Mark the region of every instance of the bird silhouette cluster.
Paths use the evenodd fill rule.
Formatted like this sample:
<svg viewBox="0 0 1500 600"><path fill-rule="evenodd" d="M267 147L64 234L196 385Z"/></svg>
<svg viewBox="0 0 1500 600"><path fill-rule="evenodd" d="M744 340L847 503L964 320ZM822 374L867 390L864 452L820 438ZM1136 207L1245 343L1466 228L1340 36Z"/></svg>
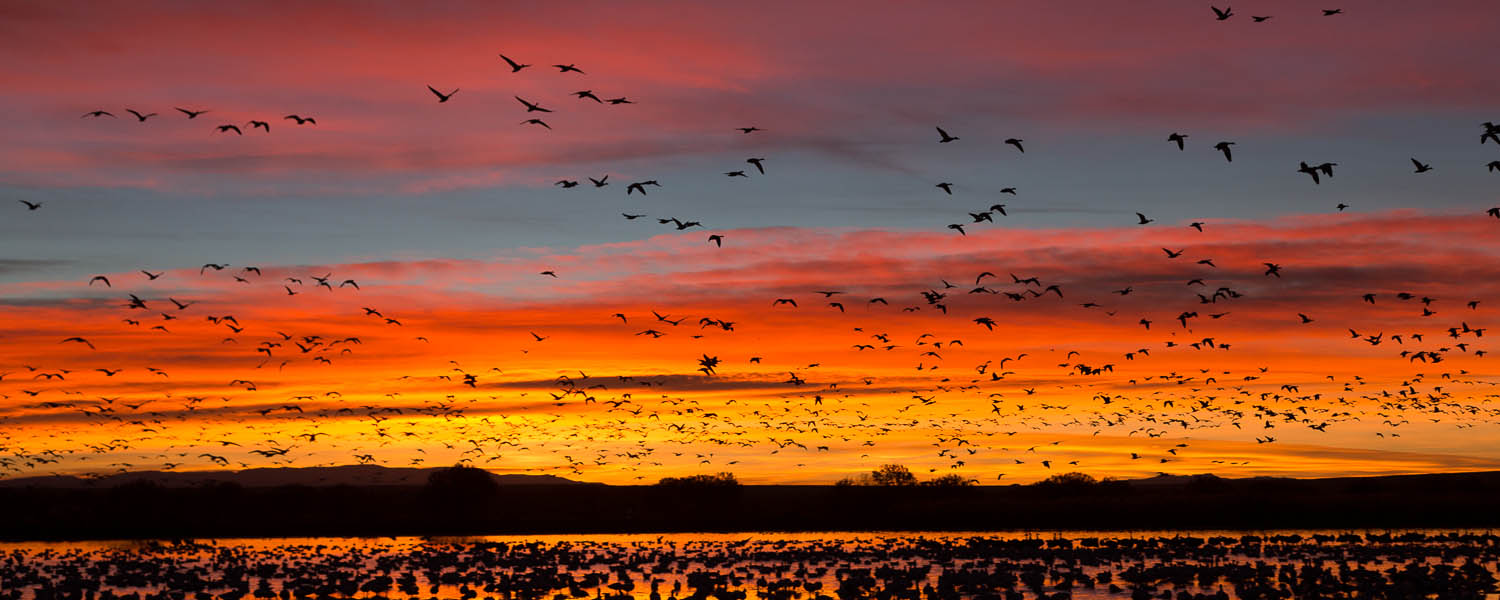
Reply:
<svg viewBox="0 0 1500 600"><path fill-rule="evenodd" d="M896 440L922 439L929 473L958 472L995 482L1014 465L1081 468L1107 463L1164 465L1188 460L1193 470L1249 466L1253 457L1221 449L1194 457L1201 437L1228 434L1271 445L1286 429L1323 434L1346 426L1375 428L1371 435L1393 440L1415 422L1464 429L1497 423L1492 382L1469 371L1486 355L1485 297L1436 297L1414 282L1410 290L1377 289L1343 299L1352 309L1372 305L1421 322L1422 326L1380 330L1348 327L1342 316L1277 304L1283 320L1340 347L1387 349L1395 369L1422 368L1396 380L1274 371L1269 360L1254 369L1216 367L1216 357L1240 347L1232 336L1205 332L1249 299L1273 298L1313 283L1291 256L1224 259L1188 245L1161 248L1159 277L1116 287L1066 281L1019 265L976 272L924 273L925 286L872 292L851 281L812 289L782 289L755 301L757 311L672 306L670 297L648 311L625 306L583 325L625 343L686 341L676 373L633 373L596 351L569 370L541 375L523 362L534 352L574 343L575 326L535 323L513 338L495 339L494 363L401 364L401 357L443 353L435 316L425 309L384 306L361 297L380 289L319 269L224 264L97 275L76 285L115 296L89 310L113 316L119 332L100 336L60 330L54 338L67 356L0 369L0 393L23 402L0 420L0 472L8 475L397 462L427 464L429 451L448 462L583 475L608 468L642 480L660 469L732 469L746 461L805 466L836 452L878 464ZM1094 348L1060 339L1051 350L988 355L1019 322L1006 312L1022 304L1082 322L1117 320L1138 327L1128 348ZM938 232L972 241L974 233L1026 218L1026 192L1007 185L992 197L975 197L963 181L939 181L935 186L957 220ZM835 338L848 349L823 361L792 364L737 338L801 319L841 319ZM1048 145L1044 135L990 139L940 124L908 141L956 157L978 142L996 142L1005 154L987 159L1025 164ZM500 98L543 136L574 110L615 110L636 100L581 88L566 109L556 99ZM1232 169L1236 157L1270 150L1173 131L1140 146L1218 154ZM588 72L570 62L538 67L501 55L510 77L551 77L570 88L587 87ZM1120 228L1173 228L1214 244L1215 222L1136 212ZM312 116L294 113L275 121L241 117L211 127L214 134L270 134L272 122L317 126ZM765 156L748 156L721 172L728 180L775 183L777 162ZM1319 190L1334 184L1336 163L1323 157L1286 164L1285 178L1308 177ZM340 364L363 360L363 368L316 392L284 382L287 371L321 369L320 382L338 378ZM201 368L180 376L172 361L226 350L234 357L216 363L232 375L209 381ZM606 191L617 183L606 172L555 181L558 194ZM694 218L621 211L623 220L653 219L668 233L708 227ZM497 100L426 84L429 100L443 105ZM779 126L725 122L721 134L775 138ZM914 370L917 378L864 373L852 364L876 353L875 363ZM1151 370L1150 361L1166 354L1194 356L1202 368ZM645 178L624 184L624 199L644 201L664 183ZM1413 159L1413 176L1436 177L1460 167ZM1087 440L1101 435L1140 439L1139 445L1108 451ZM564 285L572 274L561 265L538 272L539 285ZM713 231L704 242L715 252L737 252L732 235ZM920 315L942 325L912 335L896 332ZM1171 299L1148 306L1129 303L1147 287ZM1478 143L1500 145L1500 126L1483 123ZM237 293L254 298L250 315L227 311ZM162 115L124 109L142 127L157 126ZM43 441L25 434L35 423L62 428ZM188 297L178 291L207 287L223 291L212 299ZM213 110L175 108L194 125ZM42 200L19 200L25 216L45 210ZM370 386L353 381L372 371L391 374ZM82 115L92 120L120 118L102 108ZM1472 217L1500 220L1500 206ZM1238 16L1215 7L1219 22Z"/></svg>

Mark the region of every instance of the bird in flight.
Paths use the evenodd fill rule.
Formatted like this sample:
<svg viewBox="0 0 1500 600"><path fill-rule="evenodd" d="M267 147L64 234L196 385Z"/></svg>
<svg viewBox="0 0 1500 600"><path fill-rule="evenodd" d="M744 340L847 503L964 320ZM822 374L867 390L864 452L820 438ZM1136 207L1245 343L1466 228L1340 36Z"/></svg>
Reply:
<svg viewBox="0 0 1500 600"><path fill-rule="evenodd" d="M509 58L503 54L498 55L511 67L513 74L533 65L519 63Z"/></svg>
<svg viewBox="0 0 1500 600"><path fill-rule="evenodd" d="M763 161L767 159L764 158L750 158L745 161L746 162L754 165L761 174L765 174L765 170L763 165ZM1495 163L1491 165L1500 164L1500 160Z"/></svg>
<svg viewBox="0 0 1500 600"><path fill-rule="evenodd" d="M92 350L96 349L94 345L90 342L84 338L80 337L70 337L61 341L60 343L80 343L86 346Z"/></svg>
<svg viewBox="0 0 1500 600"><path fill-rule="evenodd" d="M1168 136L1167 141L1176 143L1180 151L1185 149L1185 140L1188 136L1187 135L1174 132Z"/></svg>
<svg viewBox="0 0 1500 600"><path fill-rule="evenodd" d="M1253 22L1257 23L1261 23L1270 20L1273 16L1256 16L1252 15Z"/></svg>
<svg viewBox="0 0 1500 600"><path fill-rule="evenodd" d="M1216 20L1221 21L1227 20L1233 16L1232 7L1227 7L1222 10L1216 7L1210 7L1216 16Z"/></svg>
<svg viewBox="0 0 1500 600"><path fill-rule="evenodd" d="M1411 158L1411 161L1415 168L1415 173L1424 173L1433 170L1430 164L1426 164L1421 162L1415 158Z"/></svg>
<svg viewBox="0 0 1500 600"><path fill-rule="evenodd" d="M117 118L113 114L107 111L101 110L96 110L84 114L79 118L85 118L92 117L96 118L106 116L113 118Z"/></svg>
<svg viewBox="0 0 1500 600"><path fill-rule="evenodd" d="M736 128L744 134L748 134L763 130L757 127L752 126L750 127L746 127Z"/></svg>
<svg viewBox="0 0 1500 600"><path fill-rule="evenodd" d="M1025 151L1021 143L1025 140L1014 138L1009 138L1005 140L1004 139L1004 143L1016 147L1020 152L1024 153Z"/></svg>
<svg viewBox="0 0 1500 600"><path fill-rule="evenodd" d="M1138 225L1145 225L1155 221L1153 219L1149 219L1143 214L1139 212L1135 213L1139 220Z"/></svg>
<svg viewBox="0 0 1500 600"><path fill-rule="evenodd" d="M143 114L139 112L132 109L128 109L126 110L137 118L139 122L145 122L152 117L157 116L157 113L153 113Z"/></svg>
<svg viewBox="0 0 1500 600"><path fill-rule="evenodd" d="M574 72L581 74L585 74L582 70L578 69L574 64L569 64L565 65L561 64L552 65L559 69L559 73Z"/></svg>
<svg viewBox="0 0 1500 600"><path fill-rule="evenodd" d="M940 134L941 138L938 143L948 143L960 139L959 137L953 136L947 133L944 129L940 127L936 127L937 132Z"/></svg>
<svg viewBox="0 0 1500 600"><path fill-rule="evenodd" d="M1227 162L1232 162L1232 156L1230 146L1235 144L1235 142L1221 141L1214 146L1214 149L1221 151L1224 155Z"/></svg>
<svg viewBox="0 0 1500 600"><path fill-rule="evenodd" d="M206 110L201 110L195 111L178 107L175 107L175 111L176 110L186 115L188 119L194 119L198 116L210 111Z"/></svg>
<svg viewBox="0 0 1500 600"><path fill-rule="evenodd" d="M445 94L439 91L430 85L426 88L437 97L439 103L445 103L455 94L460 90L456 88L451 92Z"/></svg>
<svg viewBox="0 0 1500 600"><path fill-rule="evenodd" d="M297 125L302 125L308 123L316 125L317 123L315 119L311 117L304 117L294 114L290 114L282 118L285 120L295 120Z"/></svg>
<svg viewBox="0 0 1500 600"><path fill-rule="evenodd" d="M242 135L242 131L238 126L231 124L225 124L217 127L217 132L227 132L232 131L238 135Z"/></svg>
<svg viewBox="0 0 1500 600"><path fill-rule="evenodd" d="M552 112L551 110L547 109L523 99L518 96L514 97L527 108L526 112Z"/></svg>
<svg viewBox="0 0 1500 600"><path fill-rule="evenodd" d="M18 202L26 206L29 211L34 211L39 209L42 205L42 203L36 203L25 200L18 200Z"/></svg>
<svg viewBox="0 0 1500 600"><path fill-rule="evenodd" d="M1310 166L1305 162L1301 162L1297 172L1306 173L1311 177L1315 184L1319 184L1320 180L1318 172L1318 169Z"/></svg>

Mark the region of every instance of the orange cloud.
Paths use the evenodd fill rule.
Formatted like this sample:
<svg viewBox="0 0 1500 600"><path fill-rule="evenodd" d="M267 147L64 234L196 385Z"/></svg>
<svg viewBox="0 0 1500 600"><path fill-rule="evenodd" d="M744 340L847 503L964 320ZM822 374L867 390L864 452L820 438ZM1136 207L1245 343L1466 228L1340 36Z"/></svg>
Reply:
<svg viewBox="0 0 1500 600"><path fill-rule="evenodd" d="M107 274L115 287L49 280L3 285L8 307L0 318L0 431L12 456L0 467L12 474L170 466L189 470L216 467L205 454L243 465L348 463L443 464L464 460L503 470L535 470L619 482L713 469L736 470L752 481L786 480L826 481L888 461L990 481L1000 474L1022 481L1066 469L1121 476L1158 472L1302 475L1494 468L1495 373L1483 355L1496 284L1494 224L1480 216L1389 215L1295 217L1267 223L1209 222L1202 233L1184 226L1089 230L975 229L967 236L910 232L794 229L731 230L722 249L704 244L700 233L665 235L637 242L522 251L488 260L433 260L263 267L261 273L176 270L153 282L138 273ZM1281 264L1281 277L1267 276L1265 262ZM147 307L127 308L132 293Z"/></svg>

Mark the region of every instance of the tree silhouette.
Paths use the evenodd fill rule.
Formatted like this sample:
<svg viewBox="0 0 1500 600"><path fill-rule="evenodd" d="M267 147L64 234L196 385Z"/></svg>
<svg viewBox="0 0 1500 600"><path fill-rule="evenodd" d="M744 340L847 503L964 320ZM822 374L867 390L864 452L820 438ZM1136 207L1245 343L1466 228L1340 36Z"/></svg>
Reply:
<svg viewBox="0 0 1500 600"><path fill-rule="evenodd" d="M871 473L871 478L875 485L886 486L911 486L917 484L917 478L905 466L897 464L887 464L880 467Z"/></svg>

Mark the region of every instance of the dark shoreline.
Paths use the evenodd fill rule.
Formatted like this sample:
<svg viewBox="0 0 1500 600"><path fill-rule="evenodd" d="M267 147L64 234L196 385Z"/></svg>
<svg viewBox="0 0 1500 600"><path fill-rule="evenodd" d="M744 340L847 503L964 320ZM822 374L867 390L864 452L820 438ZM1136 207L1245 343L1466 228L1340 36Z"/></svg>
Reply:
<svg viewBox="0 0 1500 600"><path fill-rule="evenodd" d="M0 487L0 540L21 541L292 537L459 536L475 535L807 531L925 531L1198 530L1500 528L1500 472L1474 473L1300 480L1181 477L1069 486L1014 485L942 488L912 487L774 486L680 487L579 484L504 485L478 492L409 485L245 486L227 482L175 488L149 482L90 488L23 486Z"/></svg>

